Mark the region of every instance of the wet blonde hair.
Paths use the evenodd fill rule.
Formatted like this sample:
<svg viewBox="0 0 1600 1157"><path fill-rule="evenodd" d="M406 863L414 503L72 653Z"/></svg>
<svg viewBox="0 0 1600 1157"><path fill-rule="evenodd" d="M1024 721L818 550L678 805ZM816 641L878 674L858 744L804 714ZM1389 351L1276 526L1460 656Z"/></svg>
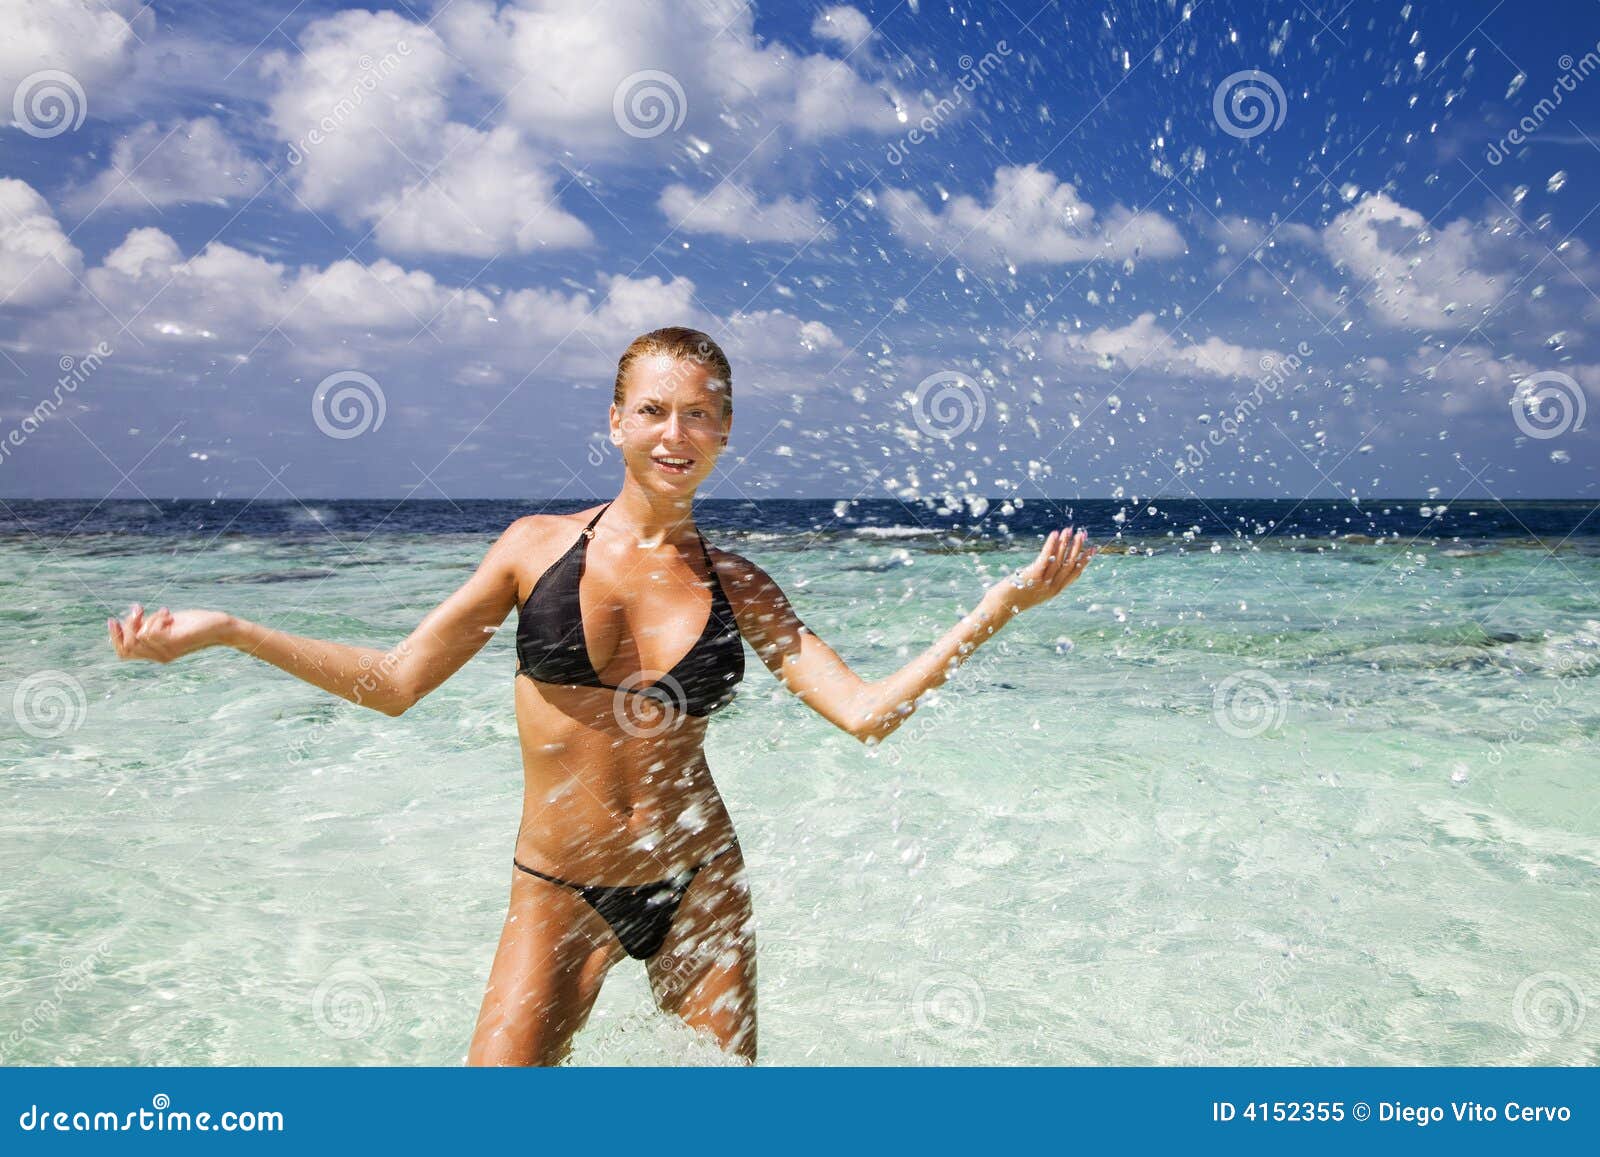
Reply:
<svg viewBox="0 0 1600 1157"><path fill-rule="evenodd" d="M627 373L635 361L642 357L665 355L676 361L685 361L707 368L711 377L721 383L725 418L731 418L733 410L731 365L723 351L709 335L694 329L673 326L657 329L634 338L619 360L614 389L614 404L621 410L625 400L625 384Z"/></svg>

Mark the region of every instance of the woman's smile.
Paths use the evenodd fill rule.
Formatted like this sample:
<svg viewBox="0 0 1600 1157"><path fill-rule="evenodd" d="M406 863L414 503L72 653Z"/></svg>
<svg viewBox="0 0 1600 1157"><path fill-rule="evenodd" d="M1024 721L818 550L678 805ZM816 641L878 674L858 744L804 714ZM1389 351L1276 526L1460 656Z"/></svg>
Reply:
<svg viewBox="0 0 1600 1157"><path fill-rule="evenodd" d="M659 469L668 474L681 475L686 475L690 473L695 462L692 458L673 456L655 456L653 460Z"/></svg>

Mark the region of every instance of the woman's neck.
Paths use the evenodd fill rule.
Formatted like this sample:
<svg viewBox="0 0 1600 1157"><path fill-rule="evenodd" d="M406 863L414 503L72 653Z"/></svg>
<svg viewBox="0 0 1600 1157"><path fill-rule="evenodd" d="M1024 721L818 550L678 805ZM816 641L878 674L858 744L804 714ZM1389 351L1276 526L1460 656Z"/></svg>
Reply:
<svg viewBox="0 0 1600 1157"><path fill-rule="evenodd" d="M692 495L666 495L650 492L630 481L626 480L617 497L613 500L604 520L615 530L620 530L632 536L640 549L653 549L669 543L679 545L695 542L698 535L692 516Z"/></svg>

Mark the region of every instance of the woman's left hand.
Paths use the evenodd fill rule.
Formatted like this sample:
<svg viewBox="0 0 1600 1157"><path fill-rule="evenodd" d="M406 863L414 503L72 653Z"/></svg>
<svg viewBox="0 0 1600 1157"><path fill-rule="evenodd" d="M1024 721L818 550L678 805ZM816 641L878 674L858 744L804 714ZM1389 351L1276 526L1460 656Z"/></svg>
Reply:
<svg viewBox="0 0 1600 1157"><path fill-rule="evenodd" d="M1064 532L1055 530L1047 537L1038 557L1024 569L996 584L991 590L1007 609L1013 612L1020 612L1047 601L1060 593L1079 576L1097 551L1085 545L1086 531L1069 528Z"/></svg>

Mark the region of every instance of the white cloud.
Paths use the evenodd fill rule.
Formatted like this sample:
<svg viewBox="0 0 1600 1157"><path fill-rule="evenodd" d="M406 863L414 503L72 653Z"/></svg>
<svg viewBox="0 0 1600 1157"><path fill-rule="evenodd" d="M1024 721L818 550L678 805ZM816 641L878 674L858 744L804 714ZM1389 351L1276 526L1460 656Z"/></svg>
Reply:
<svg viewBox="0 0 1600 1157"><path fill-rule="evenodd" d="M91 113L97 105L95 87L113 80L128 67L139 39L154 32L155 14L133 0L0 0L0 25L6 32L0 39L0 88L9 118L11 97L22 79L42 70L65 71L83 88Z"/></svg>
<svg viewBox="0 0 1600 1157"><path fill-rule="evenodd" d="M343 258L324 267L288 265L215 241L190 258L161 229L137 228L83 276L89 293L77 293L34 321L27 334L36 341L82 338L110 325L106 310L127 321L143 346L116 343L130 367L147 355L177 371L183 366L181 349L195 348L196 377L219 360L284 356L299 365L400 364L407 371L470 384L515 381L536 370L542 376L604 377L632 337L667 324L691 325L717 335L751 381L783 384L782 369L835 357L844 346L826 325L774 309L721 321L697 305L695 284L687 278L600 276L595 289L487 289L451 285L383 258L369 264ZM44 206L22 182L2 182L0 196L17 186ZM22 208L18 197L5 205Z"/></svg>
<svg viewBox="0 0 1600 1157"><path fill-rule="evenodd" d="M139 339L155 345L203 343L222 346L231 354L243 356L274 328L292 337L296 356L313 360L321 355L316 339L355 332L372 339L413 337L429 320L442 331L459 325L464 342L483 336L493 304L479 291L451 289L424 272L407 270L382 258L369 266L347 258L320 269L309 266L294 269L214 240L193 257L185 259L174 240L156 228L135 229L84 278L96 297L117 316L128 320ZM93 320L93 312L80 301L79 305Z"/></svg>
<svg viewBox="0 0 1600 1157"><path fill-rule="evenodd" d="M814 36L835 42L846 50L851 50L872 35L873 27L869 18L857 8L845 5L836 5L825 9L818 13L813 22L811 31Z"/></svg>
<svg viewBox="0 0 1600 1157"><path fill-rule="evenodd" d="M266 171L237 147L213 117L199 117L164 128L146 121L116 141L110 166L89 184L66 199L67 208L86 213L105 206L161 206L198 202L221 202L255 193L266 179Z"/></svg>
<svg viewBox="0 0 1600 1157"><path fill-rule="evenodd" d="M722 332L722 340L731 359L736 353L755 359L765 361L792 358L800 359L816 354L842 350L843 344L830 327L819 321L804 321L781 310L765 310L731 316Z"/></svg>
<svg viewBox="0 0 1600 1157"><path fill-rule="evenodd" d="M1445 388L1433 391L1439 413L1453 414L1471 411L1489 411L1496 406L1509 406L1521 381L1530 376L1554 371L1566 375L1578 383L1591 402L1600 397L1600 365L1565 362L1538 363L1479 344L1460 344L1444 351L1423 345L1404 360L1405 373L1413 380Z"/></svg>
<svg viewBox="0 0 1600 1157"><path fill-rule="evenodd" d="M964 194L950 198L939 213L929 209L918 194L903 190L887 190L881 199L894 232L909 243L933 246L941 255L951 250L978 264L1066 264L1087 262L1096 258L1169 257L1185 252L1185 243L1174 225L1158 213L1138 213L1116 204L1103 216L1079 197L1075 188L1033 164L997 168L988 205Z"/></svg>
<svg viewBox="0 0 1600 1157"><path fill-rule="evenodd" d="M299 34L300 55L269 54L262 69L277 84L269 99L269 118L292 163L290 178L304 204L316 211L332 210L351 222L364 218L377 197L412 184L438 152L437 137L448 117L447 89L455 72L455 64L435 33L393 13L349 10L311 24Z"/></svg>
<svg viewBox="0 0 1600 1157"><path fill-rule="evenodd" d="M1261 375L1268 366L1282 359L1270 350L1247 348L1212 336L1197 344L1180 344L1157 323L1155 314L1146 311L1123 328L1099 328L1086 334L1051 333L1042 342L1046 355L1062 363L1130 373L1138 369L1180 377L1253 378Z"/></svg>
<svg viewBox="0 0 1600 1157"><path fill-rule="evenodd" d="M556 198L556 181L541 170L514 130L503 126L485 134L460 124L448 124L441 135L448 153L430 178L374 203L369 214L378 220L375 236L387 250L406 253L452 253L487 258L507 252L588 245L594 238L584 223L561 208Z"/></svg>
<svg viewBox="0 0 1600 1157"><path fill-rule="evenodd" d="M755 192L732 181L724 181L702 196L683 184L670 185L663 192L658 203L661 210L680 231L715 234L746 241L803 242L831 237L832 229L827 229L814 201L784 196L763 204Z"/></svg>
<svg viewBox="0 0 1600 1157"><path fill-rule="evenodd" d="M802 139L813 140L859 129L887 133L899 130L902 98L888 86L871 83L849 62L823 54L807 54L755 36L755 9L745 0L664 0L646 6L614 0L515 0L498 6L488 0L455 0L433 23L483 86L505 101L506 119L531 137L562 146L637 154L641 140L619 128L615 105L619 89L641 73L664 74L672 80L654 85L674 123L682 112L682 131L712 139L745 132L746 150L761 138L748 135L767 124L784 125Z"/></svg>
<svg viewBox="0 0 1600 1157"><path fill-rule="evenodd" d="M82 254L67 238L46 201L27 182L0 177L0 306L22 307L47 304L65 296L74 288L74 277L82 268Z"/></svg>
<svg viewBox="0 0 1600 1157"><path fill-rule="evenodd" d="M620 275L601 278L604 293L598 298L584 290L565 295L558 290L522 289L507 295L500 310L501 324L531 340L554 343L568 339L576 356L598 352L613 365L627 342L640 333L672 323L704 328L709 320L694 303L694 283L680 276L666 282L656 276L634 280ZM593 350L587 338L599 344L602 352Z"/></svg>
<svg viewBox="0 0 1600 1157"><path fill-rule="evenodd" d="M278 84L270 102L270 118L292 161L291 178L300 199L313 211L330 211L349 225L370 224L380 244L393 252L457 254L488 258L503 252L586 245L593 240L589 229L556 202L556 180L511 126L482 131L449 120L449 92L458 79L456 62L434 31L389 12L350 11L311 24L301 36L302 55L291 59L279 53L265 67Z"/></svg>
<svg viewBox="0 0 1600 1157"><path fill-rule="evenodd" d="M1332 220L1322 231L1323 246L1330 258L1359 281L1358 291L1379 323L1396 328L1455 329L1474 326L1500 299L1509 280L1479 267L1485 258L1478 239L1482 226L1461 218L1438 230L1429 229L1425 217L1381 193L1370 194Z"/></svg>

